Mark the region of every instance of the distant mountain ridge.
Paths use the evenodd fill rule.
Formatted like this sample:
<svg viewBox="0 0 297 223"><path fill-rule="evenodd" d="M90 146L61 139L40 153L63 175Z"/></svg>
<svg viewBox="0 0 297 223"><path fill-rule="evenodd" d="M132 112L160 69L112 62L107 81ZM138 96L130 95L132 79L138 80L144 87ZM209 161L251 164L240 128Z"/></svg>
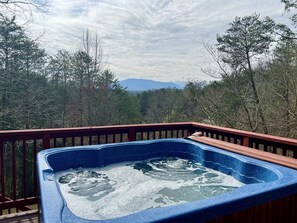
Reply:
<svg viewBox="0 0 297 223"><path fill-rule="evenodd" d="M184 84L181 82L176 83L172 82L163 82L145 79L142 79L131 78L124 80L118 82L122 85L120 86L127 88L128 91L141 91L154 90L164 88L173 88L182 89L184 88Z"/></svg>

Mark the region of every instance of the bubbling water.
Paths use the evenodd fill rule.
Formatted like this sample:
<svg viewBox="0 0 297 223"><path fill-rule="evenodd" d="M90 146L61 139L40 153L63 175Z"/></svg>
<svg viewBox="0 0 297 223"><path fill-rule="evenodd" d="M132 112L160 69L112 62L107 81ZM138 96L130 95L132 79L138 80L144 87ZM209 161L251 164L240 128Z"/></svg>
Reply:
<svg viewBox="0 0 297 223"><path fill-rule="evenodd" d="M56 178L68 207L74 214L80 217L91 220L108 219L128 215L142 210L192 202L221 194L235 189L244 185L231 176L222 173L205 167L200 164L190 160L172 157L146 160L130 163L118 163L101 168L91 169L79 169L60 172L56 174Z"/></svg>

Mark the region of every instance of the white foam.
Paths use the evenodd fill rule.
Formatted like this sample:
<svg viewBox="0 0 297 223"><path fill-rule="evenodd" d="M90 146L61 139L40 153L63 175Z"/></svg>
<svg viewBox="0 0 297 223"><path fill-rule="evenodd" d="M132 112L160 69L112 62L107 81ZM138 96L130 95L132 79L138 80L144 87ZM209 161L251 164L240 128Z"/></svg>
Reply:
<svg viewBox="0 0 297 223"><path fill-rule="evenodd" d="M123 216L146 209L179 204L193 201L193 197L197 200L216 195L216 194L225 190L228 191L232 187L236 188L245 185L232 177L204 167L202 168L208 172L201 175L195 175L191 178L187 177L183 178L185 171L182 158L175 161L169 161L167 167L175 169L181 168L182 172L181 176L174 175L174 171L166 173L168 179L163 179L164 175L164 169L151 164L148 164L154 169L147 174L134 168L126 163L121 163L97 169L92 169L106 178L90 178L79 187L83 192L72 191L70 186L72 182L76 181L76 178L72 179L70 183L59 184L61 191L69 209L76 215L86 219L94 220L103 219L108 219ZM66 174L78 172L76 170L71 170L58 173L56 175L57 180ZM191 166L187 168L189 173L197 168ZM98 190L100 186L104 187L106 191ZM205 177L206 174L213 174L212 177ZM157 174L162 173L161 179ZM157 173L155 177L154 170Z"/></svg>

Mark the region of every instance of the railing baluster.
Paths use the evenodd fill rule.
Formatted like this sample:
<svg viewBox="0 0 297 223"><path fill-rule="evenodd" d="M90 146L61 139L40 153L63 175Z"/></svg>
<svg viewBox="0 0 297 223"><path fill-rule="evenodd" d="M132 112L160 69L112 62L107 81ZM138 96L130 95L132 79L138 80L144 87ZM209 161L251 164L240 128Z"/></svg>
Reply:
<svg viewBox="0 0 297 223"><path fill-rule="evenodd" d="M27 196L27 163L26 148L26 140L23 140L23 146L22 150L23 154L23 197L26 198Z"/></svg>
<svg viewBox="0 0 297 223"><path fill-rule="evenodd" d="M273 146L272 144L272 153L276 154L277 150L276 152L276 146Z"/></svg>
<svg viewBox="0 0 297 223"><path fill-rule="evenodd" d="M37 176L36 163L37 147L37 143L36 141L38 140L34 139L33 146L33 172L34 170L33 175L33 179L34 191L33 189L34 193L34 196L37 196Z"/></svg>
<svg viewBox="0 0 297 223"><path fill-rule="evenodd" d="M249 147L249 137L243 137L243 140L242 145L248 147Z"/></svg>
<svg viewBox="0 0 297 223"><path fill-rule="evenodd" d="M283 155L286 156L287 156L287 148L283 148Z"/></svg>
<svg viewBox="0 0 297 223"><path fill-rule="evenodd" d="M4 173L4 144L2 140L0 138L0 163L1 167L0 165L1 170L0 175L1 179L0 177L1 187L1 200L5 201L4 200L6 192L5 194L5 191ZM2 208L1 211L2 213Z"/></svg>
<svg viewBox="0 0 297 223"><path fill-rule="evenodd" d="M136 133L135 128L132 128L128 130L128 140L131 141L135 141L136 139Z"/></svg>
<svg viewBox="0 0 297 223"><path fill-rule="evenodd" d="M52 147L56 148L57 146L57 140L56 136L53 140L54 142L54 146Z"/></svg>
<svg viewBox="0 0 297 223"><path fill-rule="evenodd" d="M12 142L12 176L13 174L12 179L12 184L13 182L12 191L13 189L12 194L12 199L15 200L16 200L16 190L17 192L16 180L17 176L16 178L16 145L15 145L16 143L14 139Z"/></svg>
<svg viewBox="0 0 297 223"><path fill-rule="evenodd" d="M268 150L267 145L262 142L263 148L264 146L264 151L268 152Z"/></svg>
<svg viewBox="0 0 297 223"><path fill-rule="evenodd" d="M108 134L105 134L105 144L108 144Z"/></svg>
<svg viewBox="0 0 297 223"><path fill-rule="evenodd" d="M50 148L50 134L46 133L43 133L42 139L43 149L47 149Z"/></svg>
<svg viewBox="0 0 297 223"><path fill-rule="evenodd" d="M93 136L89 135L89 145L92 145L92 137Z"/></svg>

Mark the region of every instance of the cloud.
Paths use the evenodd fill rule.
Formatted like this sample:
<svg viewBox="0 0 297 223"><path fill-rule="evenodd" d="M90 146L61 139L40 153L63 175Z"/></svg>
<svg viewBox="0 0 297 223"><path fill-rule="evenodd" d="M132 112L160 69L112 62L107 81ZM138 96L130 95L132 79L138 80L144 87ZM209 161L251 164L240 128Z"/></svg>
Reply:
<svg viewBox="0 0 297 223"><path fill-rule="evenodd" d="M101 39L104 52L108 56L110 69L121 79L132 77L152 77L156 80L169 81L175 81L190 77L201 80L207 80L211 78L201 72L201 68L207 66L215 66L203 46L203 42L215 42L217 33L222 34L227 28L229 23L237 16L249 15L256 11L264 16L270 16L278 21L288 21L288 16L283 16L284 10L280 0L224 0L140 0L53 0L48 14L36 14L33 30L46 30L41 44L52 54L58 49L77 50L83 31L87 28L98 33Z"/></svg>

